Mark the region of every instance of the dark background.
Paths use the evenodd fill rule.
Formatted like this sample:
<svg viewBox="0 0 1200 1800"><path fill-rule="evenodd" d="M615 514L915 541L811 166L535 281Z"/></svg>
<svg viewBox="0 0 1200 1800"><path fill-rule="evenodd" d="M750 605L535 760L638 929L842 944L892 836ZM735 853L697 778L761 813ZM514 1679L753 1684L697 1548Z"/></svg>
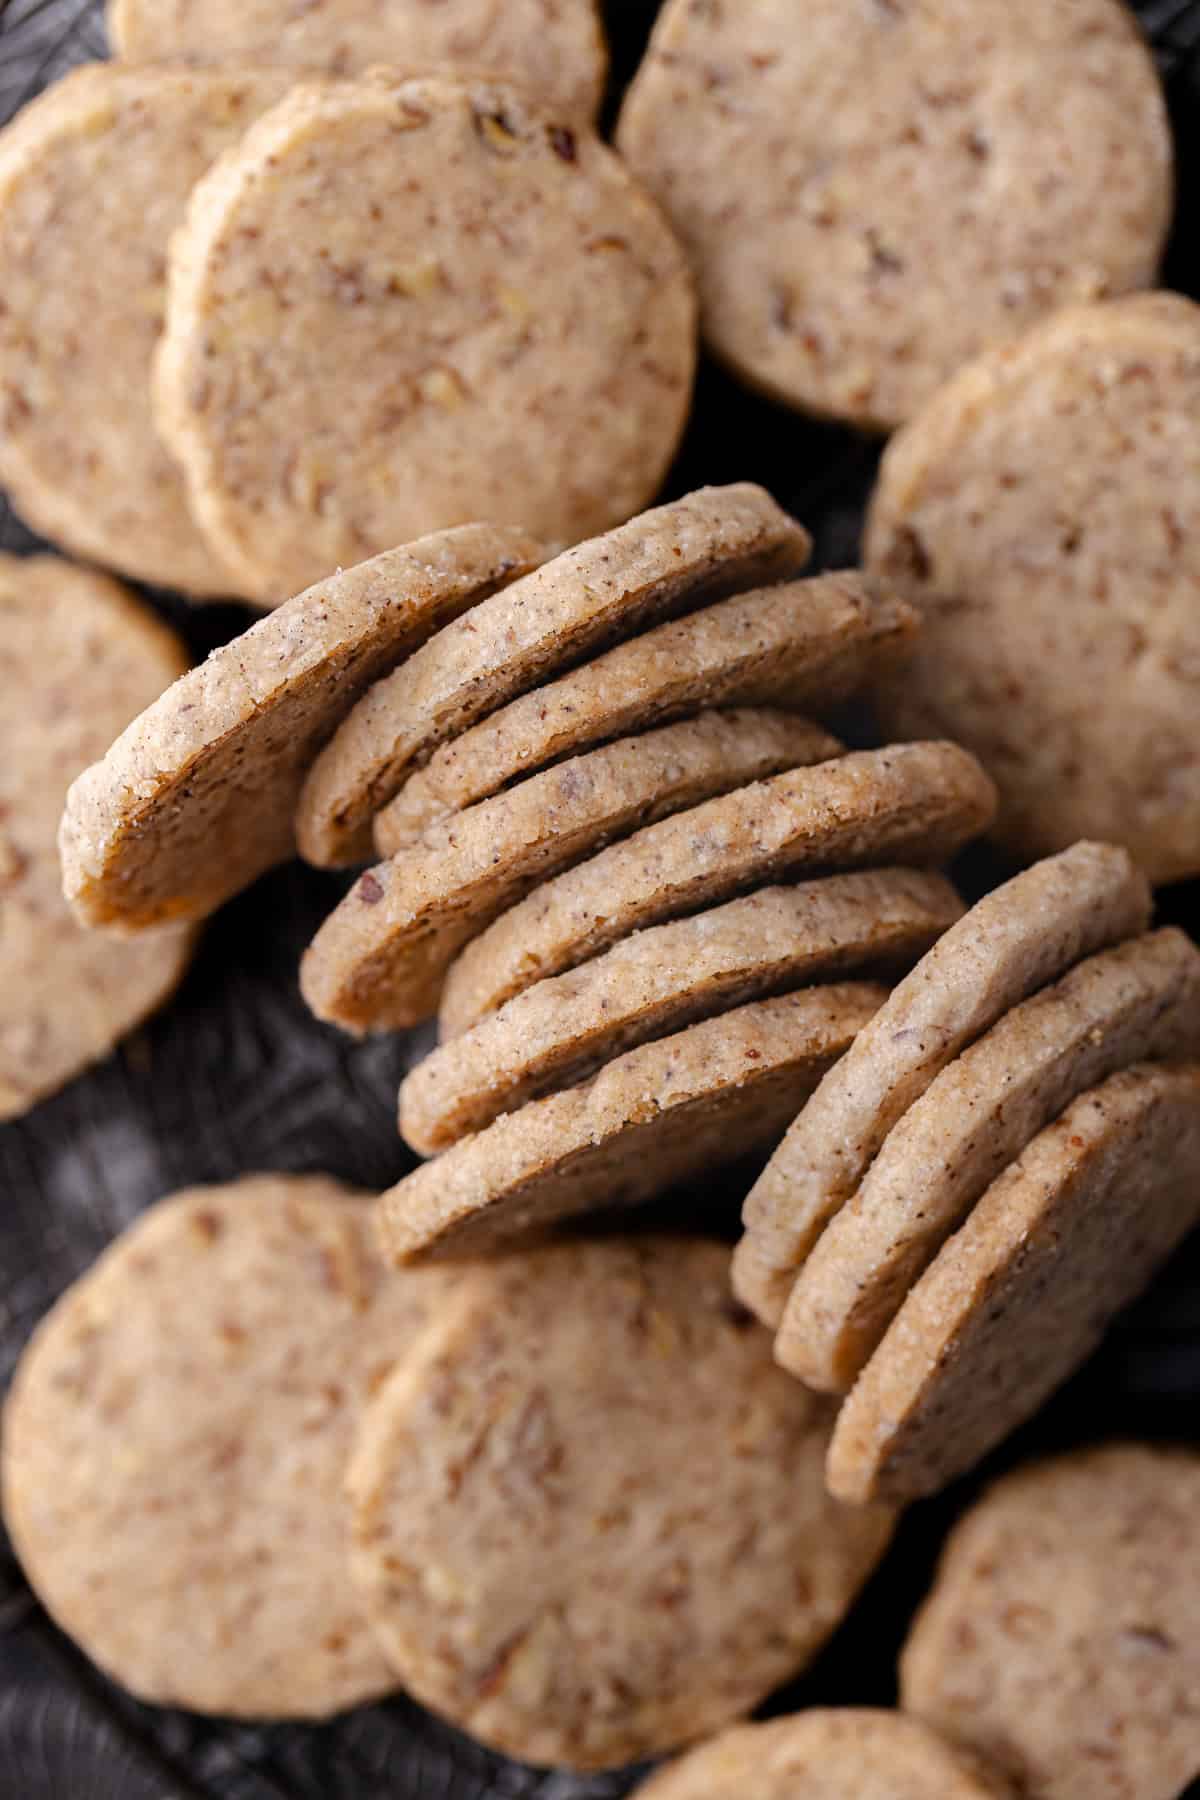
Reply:
<svg viewBox="0 0 1200 1800"><path fill-rule="evenodd" d="M144 1205L185 1184L227 1180L254 1169L325 1170L372 1189L396 1180L412 1159L395 1134L395 1094L402 1071L426 1045L422 1034L355 1045L310 1018L295 985L298 955L346 883L297 865L268 877L212 922L173 1007L130 1039L116 1056L20 1121L0 1127L0 1390L32 1326L57 1294ZM0 1800L473 1800L616 1800L634 1778L583 1779L533 1772L488 1754L400 1697L321 1728L254 1728L145 1709L108 1684L45 1620L0 1537ZM979 1475L912 1511L861 1605L806 1679L777 1699L773 1711L813 1702L889 1703L896 1654L947 1525L985 1477L1021 1455L1114 1433L1196 1439L1200 1390L1200 1243L1193 1241L1072 1385ZM878 451L845 430L811 424L744 393L716 369L702 369L694 417L669 485L674 494L704 483L756 478L815 532L819 566L851 562ZM1138 8L1157 48L1175 119L1180 174L1178 214L1165 283L1200 297L1200 244L1193 229L1200 186L1200 0L1151 0ZM0 0L0 121L73 64L106 53L98 0ZM636 65L656 8L651 0L610 0L605 8L614 54L613 102ZM660 1212L730 1230L751 1172L744 1168L665 1204ZM238 606L192 609L166 595L153 596L201 654L252 621ZM1164 894L1162 918L1195 927L1197 884ZM32 549L37 542L7 511L0 495L0 548ZM972 893L1004 873L978 853L958 872Z"/></svg>

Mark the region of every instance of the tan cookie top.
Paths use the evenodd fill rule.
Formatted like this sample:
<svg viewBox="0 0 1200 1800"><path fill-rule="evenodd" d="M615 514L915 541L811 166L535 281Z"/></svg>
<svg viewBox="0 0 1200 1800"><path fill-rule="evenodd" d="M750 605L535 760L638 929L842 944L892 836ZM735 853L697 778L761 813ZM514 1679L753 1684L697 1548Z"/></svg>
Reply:
<svg viewBox="0 0 1200 1800"><path fill-rule="evenodd" d="M759 1800L914 1800L1012 1800L1013 1791L1005 1779L968 1751L950 1743L919 1721L894 1712L841 1707L836 1710L815 1709L763 1723L734 1727L665 1768L634 1790L634 1800L727 1800L740 1792Z"/></svg>
<svg viewBox="0 0 1200 1800"><path fill-rule="evenodd" d="M1172 211L1172 142L1159 82L1130 10L1113 0L857 0L806 0L801 32L790 0L739 0L736 6L667 0L620 120L620 149L664 205L698 270L706 334L717 352L757 386L791 404L885 430L909 417L962 363L988 344L1010 339L1054 308L1152 284Z"/></svg>
<svg viewBox="0 0 1200 1800"><path fill-rule="evenodd" d="M138 947L98 938L77 924L63 898L56 835L68 783L132 717L187 666L184 646L152 613L109 578L49 556L23 559L0 555L0 1120L20 1114L101 1056L171 993L189 961L191 933L172 931Z"/></svg>
<svg viewBox="0 0 1200 1800"><path fill-rule="evenodd" d="M601 740L663 721L698 706L775 702L827 712L901 656L916 628L916 616L885 589L847 571L748 593L657 627L517 699L437 750L425 767L414 772L375 823L376 842L390 854L414 842L437 819L489 795L519 776Z"/></svg>
<svg viewBox="0 0 1200 1800"><path fill-rule="evenodd" d="M354 862L370 856L372 815L399 790L407 772L444 741L586 655L654 620L748 586L793 574L806 562L811 540L760 487L739 484L702 490L640 516L547 562L504 600L484 605L442 632L411 665L376 685L356 707L311 771L297 812L297 832L302 854L319 864ZM383 855L398 847L385 830L378 847Z"/></svg>
<svg viewBox="0 0 1200 1800"><path fill-rule="evenodd" d="M1186 1451L1118 1444L1023 1468L991 1488L952 1533L933 1593L913 1628L901 1664L904 1702L910 1709L997 1756L1023 1777L1030 1800L1176 1800L1200 1767L1195 1695L1200 1673L1200 1618L1194 1601L1200 1576L1200 1457Z"/></svg>
<svg viewBox="0 0 1200 1800"><path fill-rule="evenodd" d="M892 1129L859 1188L830 1221L798 1274L781 1323L775 1354L784 1366L818 1389L845 1393L865 1365L915 1280L995 1178L1074 1097L1132 1062L1200 1056L1200 952L1183 932L1171 928L1099 953L1011 1011L942 1072Z"/></svg>
<svg viewBox="0 0 1200 1800"><path fill-rule="evenodd" d="M77 554L140 579L206 596L238 592L237 575L206 542L192 519L181 474L157 434L150 403L151 367L165 312L165 260L170 236L182 219L191 188L222 150L286 90L286 76L262 71L138 70L107 62L71 72L32 102L0 136L0 265L5 269L4 308L0 315L0 479L29 523Z"/></svg>
<svg viewBox="0 0 1200 1800"><path fill-rule="evenodd" d="M1123 849L1082 842L997 887L942 937L917 968L894 989L885 1008L816 1091L755 1186L744 1207L745 1236L734 1254L733 1273L738 1297L769 1324L778 1325L797 1269L809 1254L823 1228L858 1187L891 1128L954 1057L1014 1006L1088 955L1147 928L1152 901L1147 883Z"/></svg>
<svg viewBox="0 0 1200 1800"><path fill-rule="evenodd" d="M810 769L792 771L705 804L640 832L541 886L466 947L448 974L439 1017L443 1037L453 1036L537 981L574 967L632 932L729 897L750 885L829 868L908 862L937 864L946 861L993 816L994 790L973 759L951 744L925 744L849 754Z"/></svg>
<svg viewBox="0 0 1200 1800"><path fill-rule="evenodd" d="M1023 859L1059 848L1083 835L1124 842L1155 882L1200 872L1200 770L1194 730L1200 686L1200 638L1194 601L1200 561L1200 496L1186 451L1200 404L1200 307L1165 293L1064 313L1013 347L971 364L896 440L883 460L865 550L872 568L893 578L923 610L925 625L903 682L881 690L883 713L901 735L946 732L975 750L997 779L1002 798L995 836Z"/></svg>
<svg viewBox="0 0 1200 1800"><path fill-rule="evenodd" d="M252 129L194 190L186 222L172 243L167 327L158 358L155 394L160 428L184 468L195 516L251 594L268 601L409 538L474 518L522 525L554 542L572 542L634 514L657 490L687 415L695 356L695 303L686 260L658 212L612 153L586 127L570 128L501 85L433 78L298 87Z"/></svg>
<svg viewBox="0 0 1200 1800"><path fill-rule="evenodd" d="M595 0L455 0L452 6L429 4L429 0L311 0L299 7L284 0L109 0L108 25L117 54L130 60L196 59L275 64L345 76L383 65L423 68L441 64L512 78L553 107L589 118L598 106L606 75L607 54Z"/></svg>
<svg viewBox="0 0 1200 1800"><path fill-rule="evenodd" d="M417 1063L400 1090L400 1129L414 1149L429 1155L528 1100L583 1078L611 1057L643 1041L764 995L855 969L904 968L962 914L962 905L952 886L938 874L886 869L830 877L793 888L767 888L708 911L632 935L581 968L537 984Z"/></svg>
<svg viewBox="0 0 1200 1800"><path fill-rule="evenodd" d="M387 1691L396 1683L366 1624L348 1576L342 1483L359 1412L448 1292L444 1276L399 1276L384 1269L374 1248L369 1205L324 1177L263 1176L174 1196L140 1218L66 1294L38 1329L19 1366L3 1420L4 1517L31 1584L61 1627L115 1679L144 1700L242 1717L322 1717Z"/></svg>
<svg viewBox="0 0 1200 1800"><path fill-rule="evenodd" d="M414 1026L436 1011L446 970L463 944L543 879L645 823L800 763L817 763L841 749L836 739L796 715L764 709L707 713L590 751L546 771L431 828L418 846L366 871L321 927L301 962L301 989L314 1014L354 1033Z"/></svg>
<svg viewBox="0 0 1200 1800"><path fill-rule="evenodd" d="M131 724L104 754L105 739L98 739L94 754L103 757L71 786L61 832L63 883L76 911L90 923L135 930L168 920L201 918L294 850L292 813L301 782L313 755L366 686L447 619L535 564L540 548L523 533L476 525L436 534L337 575L296 597L212 654Z"/></svg>
<svg viewBox="0 0 1200 1800"><path fill-rule="evenodd" d="M886 998L887 989L868 982L825 986L751 1004L624 1053L586 1084L523 1106L419 1168L382 1196L381 1229L385 1250L400 1263L436 1256L472 1256L590 1210L633 1204L740 1154L771 1144L820 1078Z"/></svg>
<svg viewBox="0 0 1200 1800"><path fill-rule="evenodd" d="M820 1472L830 1423L827 1408L771 1367L769 1339L728 1298L728 1252L717 1244L651 1237L578 1243L505 1258L466 1275L457 1305L371 1405L351 1468L354 1576L380 1639L410 1693L478 1738L526 1761L578 1768L614 1767L697 1738L744 1714L806 1662L844 1615L891 1534L888 1513L840 1508L825 1495Z"/></svg>

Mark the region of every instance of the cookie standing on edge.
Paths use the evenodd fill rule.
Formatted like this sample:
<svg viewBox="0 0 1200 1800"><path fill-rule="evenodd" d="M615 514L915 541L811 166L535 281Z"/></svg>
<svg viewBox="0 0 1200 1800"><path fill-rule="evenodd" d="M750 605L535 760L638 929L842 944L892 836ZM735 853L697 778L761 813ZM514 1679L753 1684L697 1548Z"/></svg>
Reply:
<svg viewBox="0 0 1200 1800"><path fill-rule="evenodd" d="M669 0L660 12L647 56L625 102L617 135L622 152L663 204L698 269L706 338L746 379L784 402L885 430L907 419L962 363L992 342L1010 339L1055 308L1153 284L1172 210L1172 148L1165 103L1153 64L1130 9L1116 0L860 0L806 0L800 31L794 6L777 0L741 0L727 7Z"/></svg>

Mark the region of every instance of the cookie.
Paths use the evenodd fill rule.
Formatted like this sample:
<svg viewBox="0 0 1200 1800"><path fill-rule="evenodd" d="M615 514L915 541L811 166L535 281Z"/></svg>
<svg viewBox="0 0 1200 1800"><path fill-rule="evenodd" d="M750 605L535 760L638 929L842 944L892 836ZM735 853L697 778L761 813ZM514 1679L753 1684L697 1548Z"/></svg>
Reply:
<svg viewBox="0 0 1200 1800"><path fill-rule="evenodd" d="M993 1485L950 1535L933 1592L911 1631L900 1665L904 1703L911 1711L997 1757L1019 1777L1030 1800L1177 1800L1200 1768L1200 1736L1194 1699L1200 1675L1200 1636L1195 1598L1200 1576L1200 1458L1191 1452L1128 1444L1098 1448L1027 1467Z"/></svg>
<svg viewBox="0 0 1200 1800"><path fill-rule="evenodd" d="M63 898L55 835L68 783L126 722L188 666L184 646L149 610L109 578L49 556L21 559L0 555L0 1120L19 1115L101 1057L171 994L189 961L192 934L175 930L139 947L98 939L75 922Z"/></svg>
<svg viewBox="0 0 1200 1800"><path fill-rule="evenodd" d="M1002 802L993 836L1024 861L1087 835L1125 843L1154 883L1200 874L1200 769L1195 756L1195 719L1200 686L1200 633L1194 601L1200 564L1200 496L1184 454L1200 402L1200 307L1176 295L1158 294L1063 313L1021 341L970 364L897 438L885 457L871 509L865 552L873 569L894 579L923 612L923 631L902 683L882 685L882 717L900 736L947 732L974 750L998 781Z"/></svg>
<svg viewBox="0 0 1200 1800"><path fill-rule="evenodd" d="M617 1766L702 1736L743 1715L807 1662L848 1610L891 1535L890 1513L841 1508L824 1493L820 1470L830 1423L827 1407L771 1367L769 1339L728 1299L728 1250L695 1240L648 1237L569 1244L509 1257L469 1272L454 1308L376 1398L365 1418L348 1480L353 1510L352 1574L379 1638L409 1692L478 1739L525 1761L587 1770Z"/></svg>
<svg viewBox="0 0 1200 1800"><path fill-rule="evenodd" d="M367 870L321 927L301 962L301 990L315 1015L354 1033L411 1027L436 1011L446 969L462 945L542 879L587 856L606 841L706 798L803 763L818 763L839 751L837 740L796 715L765 709L707 713L596 749L559 764L431 829L417 848Z"/></svg>
<svg viewBox="0 0 1200 1800"><path fill-rule="evenodd" d="M919 1498L968 1469L1035 1411L1095 1348L1113 1317L1138 1294L1200 1216L1200 1066L1143 1065L1123 1070L1078 1098L998 1178L910 1292L840 1412L828 1463L831 1488L846 1500Z"/></svg>
<svg viewBox="0 0 1200 1800"><path fill-rule="evenodd" d="M135 578L205 596L238 592L237 576L205 541L190 512L181 473L158 436L150 403L151 368L165 310L165 261L169 237L183 217L191 188L219 154L286 91L286 76L265 71L136 69L107 62L72 71L27 106L0 137L0 265L5 268L4 307L0 314L0 479L26 521L71 551Z"/></svg>
<svg viewBox="0 0 1200 1800"><path fill-rule="evenodd" d="M468 945L448 973L439 1016L443 1037L452 1037L536 982L570 969L636 930L726 899L752 885L831 868L906 862L937 864L946 861L992 817L994 790L973 759L951 744L929 744L853 753L813 768L782 774L644 830L541 886Z"/></svg>
<svg viewBox="0 0 1200 1800"><path fill-rule="evenodd" d="M523 533L476 525L436 534L337 575L296 597L211 655L129 725L97 763L77 778L67 797L60 838L64 889L80 917L90 924L134 931L173 919L200 919L294 851L292 812L305 772L315 753L368 684L449 618L537 563L540 548Z"/></svg>
<svg viewBox="0 0 1200 1800"><path fill-rule="evenodd" d="M1173 209L1171 136L1161 86L1130 9L1116 0L942 0L938 2L806 0L803 32L780 0L741 0L737 7L667 0L621 115L617 143L635 171L662 203L698 270L705 334L716 353L755 386L790 405L884 431L910 417L961 364L990 344L1010 339L1058 307L1152 285Z"/></svg>
<svg viewBox="0 0 1200 1800"><path fill-rule="evenodd" d="M429 1155L528 1100L582 1079L621 1051L738 1004L852 970L905 967L963 913L952 885L939 875L906 870L884 870L833 876L793 888L768 888L708 911L632 935L581 968L538 984L424 1058L406 1078L400 1093L400 1131L414 1149Z"/></svg>
<svg viewBox="0 0 1200 1800"><path fill-rule="evenodd" d="M1125 851L1105 844L1081 843L1013 878L982 899L893 991L887 1004L809 1101L747 1199L744 1210L745 1234L734 1255L734 1287L740 1299L770 1325L779 1325L796 1271L840 1207L854 1194L892 1127L955 1056L1014 1006L1092 953L1147 929L1152 901L1148 885Z"/></svg>
<svg viewBox="0 0 1200 1800"><path fill-rule="evenodd" d="M442 65L517 80L551 107L570 115L593 117L602 95L607 65L606 47L594 0L506 0L499 8L489 0L456 0L452 6L429 5L427 0L323 0L298 7L275 0L109 0L108 26L117 55L130 60L162 61L174 58L280 65L344 76L368 71L374 65L422 69Z"/></svg>
<svg viewBox="0 0 1200 1800"><path fill-rule="evenodd" d="M688 264L661 217L612 152L585 127L569 127L504 85L433 78L299 86L264 116L194 189L186 220L171 244L167 320L154 382L158 425L185 472L193 512L248 594L266 602L410 538L475 518L522 526L553 542L572 542L631 516L658 490L686 418L695 360L695 304Z"/></svg>
<svg viewBox="0 0 1200 1800"><path fill-rule="evenodd" d="M806 562L810 538L762 489L749 484L702 490L647 513L546 563L502 602L483 606L438 635L411 667L376 685L349 717L312 769L296 815L301 854L321 866L351 863L370 856L372 816L397 793L408 772L438 746L570 664L658 619L747 587L793 574ZM401 846L383 829L377 847L383 855Z"/></svg>
<svg viewBox="0 0 1200 1800"><path fill-rule="evenodd" d="M1099 953L1012 1010L941 1073L891 1130L856 1194L834 1215L799 1271L777 1336L776 1359L817 1389L845 1393L862 1370L912 1285L987 1188L1038 1133L1078 1095L1133 1062L1200 1056L1200 952L1183 932L1169 928Z"/></svg>
<svg viewBox="0 0 1200 1800"><path fill-rule="evenodd" d="M435 820L472 804L542 766L627 731L646 728L694 707L776 703L826 713L900 657L916 628L916 615L881 586L849 572L819 576L742 595L653 629L517 699L441 747L424 768L415 771L375 822L376 841L391 854L414 843Z"/></svg>
<svg viewBox="0 0 1200 1800"><path fill-rule="evenodd" d="M763 1800L889 1800L1014 1800L1014 1791L1004 1777L970 1752L951 1743L919 1721L899 1713L856 1708L814 1709L762 1723L733 1727L661 1771L634 1790L633 1800L728 1800L734 1793L745 1792Z"/></svg>
<svg viewBox="0 0 1200 1800"><path fill-rule="evenodd" d="M359 1413L448 1293L446 1276L399 1276L384 1269L373 1246L370 1205L328 1178L275 1175L179 1194L140 1217L67 1293L38 1328L19 1366L3 1420L4 1517L29 1581L57 1623L113 1678L144 1700L239 1717L324 1717L396 1685L348 1579L342 1483Z"/></svg>

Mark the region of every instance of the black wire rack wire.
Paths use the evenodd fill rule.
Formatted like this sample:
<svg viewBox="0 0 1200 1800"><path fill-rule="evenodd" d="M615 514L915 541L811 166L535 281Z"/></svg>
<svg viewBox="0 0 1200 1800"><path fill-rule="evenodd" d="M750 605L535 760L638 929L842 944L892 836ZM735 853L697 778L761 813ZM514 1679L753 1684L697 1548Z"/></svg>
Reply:
<svg viewBox="0 0 1200 1800"><path fill-rule="evenodd" d="M365 1187L381 1187L403 1172L407 1156L394 1131L394 1096L402 1071L426 1047L422 1035L351 1045L310 1019L295 988L298 954L341 891L339 879L296 866L270 876L215 919L177 1002L105 1064L21 1121L0 1127L0 1390L35 1320L122 1226L151 1201L189 1182L228 1180L250 1169L327 1169ZM0 1537L0 1800L619 1800L634 1776L586 1780L532 1771L489 1754L400 1696L321 1728L257 1728L143 1708L108 1683L45 1619ZM980 1475L912 1513L862 1603L808 1676L775 1704L890 1702L895 1656L948 1524L984 1477L1022 1455L1116 1432L1195 1438L1200 1387L1200 1246L1192 1247L1116 1330L1090 1366ZM693 421L671 481L676 493L706 481L758 478L814 530L821 564L852 561L877 452L847 431L805 423L745 393L712 366L703 368ZM1156 50L1172 107L1180 170L1178 220L1165 271L1169 284L1200 297L1200 242L1191 228L1200 196L1200 0L1145 0L1138 9ZM0 0L0 122L75 64L106 55L102 0ZM610 0L605 9L614 51L614 95L636 66L655 10L653 0ZM202 654L250 619L237 607L191 609L170 595L151 595ZM685 1199L689 1217L732 1228L746 1170ZM0 499L0 548L22 553L38 545ZM1169 893L1166 918L1197 927L1196 885ZM978 858L962 871L968 886L981 887L997 872Z"/></svg>

